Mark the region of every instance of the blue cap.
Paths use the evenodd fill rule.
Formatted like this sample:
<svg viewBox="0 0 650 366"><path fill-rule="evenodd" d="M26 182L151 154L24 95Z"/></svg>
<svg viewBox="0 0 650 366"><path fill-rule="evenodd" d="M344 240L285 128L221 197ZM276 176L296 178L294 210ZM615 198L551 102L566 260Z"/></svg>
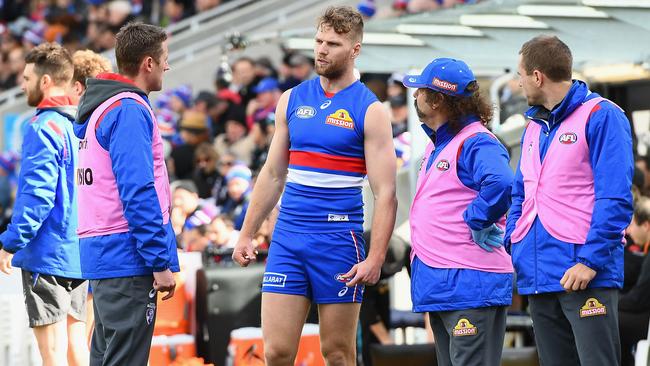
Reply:
<svg viewBox="0 0 650 366"><path fill-rule="evenodd" d="M253 91L258 94L261 93L275 90L279 90L279 86L278 82L275 78L269 77L267 77L263 79L254 87Z"/></svg>
<svg viewBox="0 0 650 366"><path fill-rule="evenodd" d="M370 18L375 14L376 10L376 6L374 2L374 0L362 0L357 6L357 10L363 15L369 18Z"/></svg>
<svg viewBox="0 0 650 366"><path fill-rule="evenodd" d="M470 96L474 93L467 90L467 86L475 80L474 74L467 64L463 61L449 58L437 58L427 65L420 75L406 75L401 82L407 87L414 88L428 88L448 95L460 97L466 97Z"/></svg>

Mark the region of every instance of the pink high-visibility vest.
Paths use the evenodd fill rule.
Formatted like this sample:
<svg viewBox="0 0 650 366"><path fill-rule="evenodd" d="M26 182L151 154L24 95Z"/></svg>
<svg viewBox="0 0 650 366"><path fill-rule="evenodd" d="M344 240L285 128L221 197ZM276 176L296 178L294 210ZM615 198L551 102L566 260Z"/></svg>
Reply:
<svg viewBox="0 0 650 366"><path fill-rule="evenodd" d="M471 231L463 218L463 213L471 202L477 197L478 192L464 185L457 176L457 158L459 150L466 139L477 133L487 133L493 136L480 122L473 122L462 129L439 154L430 169L426 171L426 162L434 150L433 144L429 142L424 155L424 162L419 172L415 197L410 212L411 239L412 247L411 260L416 256L428 266L436 268L454 268L469 269L501 273L509 273L513 272L510 256L506 252L502 246L489 253L472 241ZM502 217L497 225L503 229L505 221Z"/></svg>
<svg viewBox="0 0 650 366"><path fill-rule="evenodd" d="M549 145L543 162L541 161L539 144L541 125L534 122L529 123L524 134L520 164L521 173L523 177L525 197L523 202L521 215L511 236L511 242L516 243L524 239L538 215L542 224L552 237L565 242L575 244L584 244L590 227L595 199L594 192L594 177L590 162L589 149L586 139L586 126L591 112L597 104L606 99L599 97L584 102L566 119L562 121Z"/></svg>
<svg viewBox="0 0 650 366"><path fill-rule="evenodd" d="M108 99L95 109L90 117L86 130L84 139L80 141L79 152L79 162L76 179L78 191L78 234L80 238L128 232L128 224L124 216L122 203L120 199L109 153L98 142L96 136L96 126L107 110L116 103L125 98L133 99L145 107L149 112L153 122L152 143L154 174L154 184L163 217L163 224L167 224L169 220L171 198L168 175L164 159L163 145L154 113L147 102L137 93L129 92L122 92Z"/></svg>

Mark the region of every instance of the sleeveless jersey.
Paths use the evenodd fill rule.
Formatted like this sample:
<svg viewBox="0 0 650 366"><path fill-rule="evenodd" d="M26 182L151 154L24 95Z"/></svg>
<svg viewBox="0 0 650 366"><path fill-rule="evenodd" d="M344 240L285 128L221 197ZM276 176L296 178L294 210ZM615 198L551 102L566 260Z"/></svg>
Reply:
<svg viewBox="0 0 650 366"><path fill-rule="evenodd" d="M276 227L291 231L302 232L332 232L348 230L362 231L363 219L363 203L361 190L366 173L364 149L364 123L367 107L377 100L373 93L360 82L356 81L330 98L325 94L318 77L304 82L293 88L289 98L286 115L289 133L290 150L287 180L281 203L280 213Z"/></svg>

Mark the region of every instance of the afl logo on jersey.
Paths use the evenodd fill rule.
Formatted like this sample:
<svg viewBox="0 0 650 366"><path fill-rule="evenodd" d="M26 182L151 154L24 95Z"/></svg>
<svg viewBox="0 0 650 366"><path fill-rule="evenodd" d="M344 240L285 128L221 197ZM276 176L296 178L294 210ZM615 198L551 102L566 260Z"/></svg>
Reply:
<svg viewBox="0 0 650 366"><path fill-rule="evenodd" d="M296 110L296 115L297 117L302 119L306 119L314 117L316 113L315 109L309 106L301 106Z"/></svg>
<svg viewBox="0 0 650 366"><path fill-rule="evenodd" d="M337 111L330 115L326 118L326 124L349 129L354 129L354 122L351 118L348 111L344 109L338 109Z"/></svg>
<svg viewBox="0 0 650 366"><path fill-rule="evenodd" d="M578 139L576 134L571 132L566 132L568 133L563 133L559 138L559 142L563 144L572 144L578 141L576 140Z"/></svg>
<svg viewBox="0 0 650 366"><path fill-rule="evenodd" d="M440 171L444 171L442 172L449 170L450 166L450 165L449 161L445 160L441 160L436 164L436 168Z"/></svg>

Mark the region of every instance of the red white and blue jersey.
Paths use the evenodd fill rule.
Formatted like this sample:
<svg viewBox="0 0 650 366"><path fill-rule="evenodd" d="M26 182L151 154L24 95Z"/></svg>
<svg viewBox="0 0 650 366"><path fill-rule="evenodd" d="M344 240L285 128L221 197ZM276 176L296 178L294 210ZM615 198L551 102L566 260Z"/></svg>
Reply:
<svg viewBox="0 0 650 366"><path fill-rule="evenodd" d="M332 232L348 230L362 231L363 219L363 204L361 190L366 173L364 149L364 122L367 108L377 100L374 94L361 83L357 81L334 95L326 95L318 77L302 83L292 89L288 103L286 115L289 130L290 152L287 180L276 227L297 232Z"/></svg>

